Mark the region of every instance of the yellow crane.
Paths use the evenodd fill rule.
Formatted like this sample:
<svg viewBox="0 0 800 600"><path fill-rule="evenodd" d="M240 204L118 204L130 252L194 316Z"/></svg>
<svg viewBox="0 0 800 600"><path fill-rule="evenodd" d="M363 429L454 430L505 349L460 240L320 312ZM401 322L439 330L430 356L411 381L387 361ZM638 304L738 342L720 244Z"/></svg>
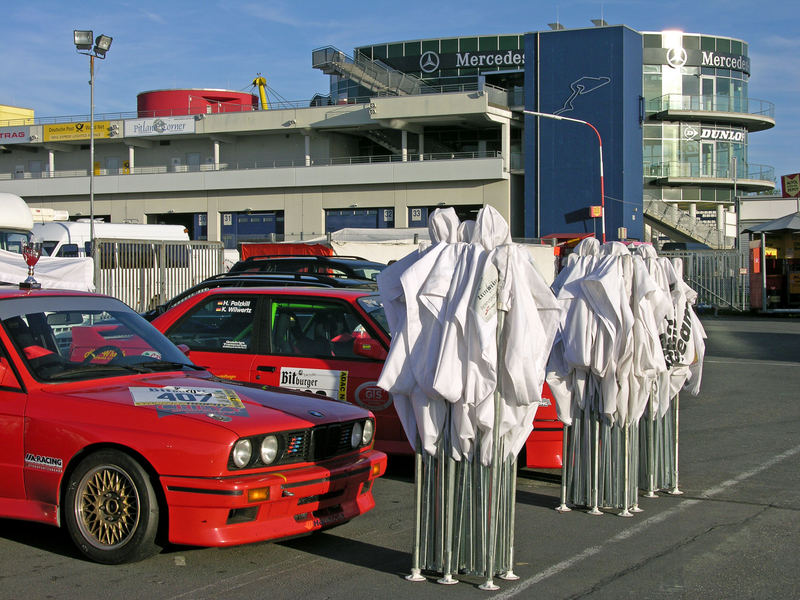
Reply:
<svg viewBox="0 0 800 600"><path fill-rule="evenodd" d="M262 110L269 110L269 108L266 91L266 80L259 72L256 77L251 84L258 87L261 105Z"/></svg>

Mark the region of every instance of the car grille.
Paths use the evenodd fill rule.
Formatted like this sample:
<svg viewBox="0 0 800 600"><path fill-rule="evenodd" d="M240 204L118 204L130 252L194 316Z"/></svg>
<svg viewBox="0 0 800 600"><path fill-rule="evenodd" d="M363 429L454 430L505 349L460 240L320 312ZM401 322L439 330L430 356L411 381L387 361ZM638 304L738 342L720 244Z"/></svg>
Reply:
<svg viewBox="0 0 800 600"><path fill-rule="evenodd" d="M355 422L321 425L307 430L285 433L285 449L282 462L318 462L344 454L353 450L350 443L350 439Z"/></svg>

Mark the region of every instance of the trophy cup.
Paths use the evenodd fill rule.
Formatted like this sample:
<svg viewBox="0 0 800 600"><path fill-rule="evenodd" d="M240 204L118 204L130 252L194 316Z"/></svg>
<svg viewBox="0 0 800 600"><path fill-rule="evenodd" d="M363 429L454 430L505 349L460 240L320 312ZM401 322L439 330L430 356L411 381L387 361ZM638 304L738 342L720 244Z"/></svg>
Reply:
<svg viewBox="0 0 800 600"><path fill-rule="evenodd" d="M34 267L37 263L42 253L42 244L33 238L23 245L22 252L23 256L28 266L28 276L24 281L20 283L20 288L25 289L41 289L41 284L34 279Z"/></svg>

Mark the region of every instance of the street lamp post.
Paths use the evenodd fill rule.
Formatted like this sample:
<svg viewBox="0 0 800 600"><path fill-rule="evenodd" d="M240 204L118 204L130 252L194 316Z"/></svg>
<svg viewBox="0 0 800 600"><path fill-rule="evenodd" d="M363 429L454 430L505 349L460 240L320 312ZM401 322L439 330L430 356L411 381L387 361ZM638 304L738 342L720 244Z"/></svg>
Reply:
<svg viewBox="0 0 800 600"><path fill-rule="evenodd" d="M90 60L90 152L89 185L90 231L90 246L93 255L95 238L94 229L94 102L94 58L104 59L107 52L112 42L112 38L102 34L94 38L92 30L74 30L74 43L78 53L89 56Z"/></svg>
<svg viewBox="0 0 800 600"><path fill-rule="evenodd" d="M599 159L600 181L601 209L601 226L602 242L606 243L605 215L604 202L604 175L603 164L602 139L599 132L595 126L586 121L574 118L566 117L559 115L528 110L524 110L523 113L535 116L573 122L585 125L591 128L597 136L599 144Z"/></svg>

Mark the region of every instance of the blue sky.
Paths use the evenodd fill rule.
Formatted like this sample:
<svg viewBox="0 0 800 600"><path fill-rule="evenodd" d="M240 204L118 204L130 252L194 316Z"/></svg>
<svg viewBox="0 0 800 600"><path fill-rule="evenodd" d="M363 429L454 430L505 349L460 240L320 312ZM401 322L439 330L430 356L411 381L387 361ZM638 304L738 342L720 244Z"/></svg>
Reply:
<svg viewBox="0 0 800 600"><path fill-rule="evenodd" d="M311 67L311 50L331 44L350 54L355 46L372 43L445 36L520 33L547 29L548 23L558 20L567 28L591 27L590 19L603 18L610 24L624 24L642 32L678 29L688 32L736 37L749 43L751 62L750 97L775 103L776 128L750 136L750 162L774 166L776 175L800 172L800 38L794 28L797 5L784 0L703 0L662 2L626 0L596 1L421 1L321 2L316 0L290 1L141 0L134 2L41 0L25 3L9 3L3 10L4 48L0 62L0 103L33 108L37 117L89 114L88 58L76 54L72 39L72 29L89 29L115 38L106 61L96 61L95 113L127 112L136 110L136 95L142 91L183 87L249 90L254 76L262 72L271 88L287 100L308 100L317 92L327 93L328 77Z"/></svg>

